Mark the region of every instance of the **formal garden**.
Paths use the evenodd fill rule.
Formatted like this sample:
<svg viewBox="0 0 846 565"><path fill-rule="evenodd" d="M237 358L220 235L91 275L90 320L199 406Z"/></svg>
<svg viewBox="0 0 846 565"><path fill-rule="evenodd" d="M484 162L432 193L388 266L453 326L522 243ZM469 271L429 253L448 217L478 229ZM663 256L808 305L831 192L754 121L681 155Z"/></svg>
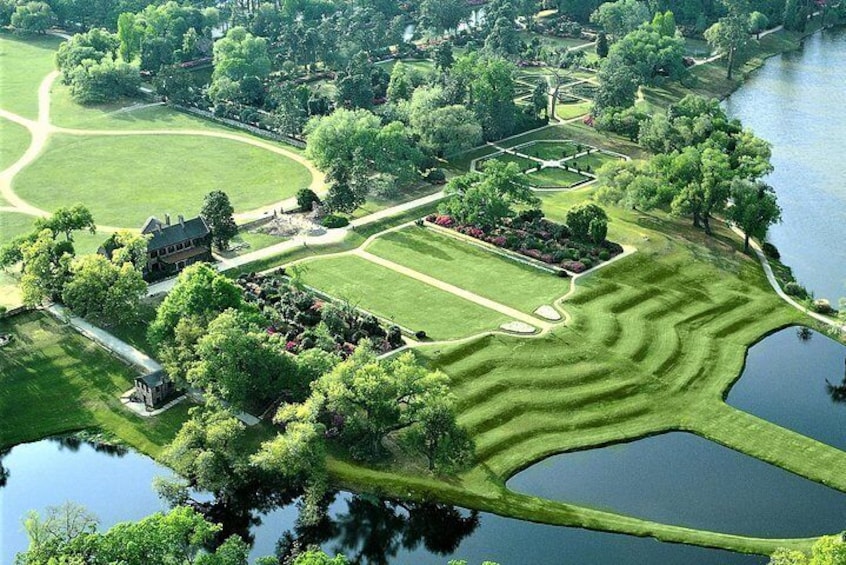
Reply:
<svg viewBox="0 0 846 565"><path fill-rule="evenodd" d="M516 145L471 162L472 170L483 171L486 165L494 160L503 163L515 163L525 175L525 182L537 189L570 189L594 181L599 168L608 163L626 160L627 156L570 140L538 140Z"/></svg>

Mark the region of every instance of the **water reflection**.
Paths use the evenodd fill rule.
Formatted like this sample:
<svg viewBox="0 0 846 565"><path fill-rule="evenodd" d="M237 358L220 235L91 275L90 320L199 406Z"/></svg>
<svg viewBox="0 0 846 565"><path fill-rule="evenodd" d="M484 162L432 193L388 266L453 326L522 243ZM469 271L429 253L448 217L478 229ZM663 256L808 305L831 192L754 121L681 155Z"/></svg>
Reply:
<svg viewBox="0 0 846 565"><path fill-rule="evenodd" d="M48 441L58 444L61 450L67 450L73 452L78 452L83 445L92 448L95 452L117 457L125 457L130 451L127 447L72 435L69 436L59 436L48 438Z"/></svg>
<svg viewBox="0 0 846 565"><path fill-rule="evenodd" d="M0 450L0 488L5 487L10 476L10 472L8 468L3 465L3 459L10 453L11 449Z"/></svg>

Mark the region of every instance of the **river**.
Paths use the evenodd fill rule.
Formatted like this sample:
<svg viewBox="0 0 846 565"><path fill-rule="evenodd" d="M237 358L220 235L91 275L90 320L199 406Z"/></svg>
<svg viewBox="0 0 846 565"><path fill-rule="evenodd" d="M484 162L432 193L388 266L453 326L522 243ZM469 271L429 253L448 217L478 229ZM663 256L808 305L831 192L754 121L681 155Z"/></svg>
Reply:
<svg viewBox="0 0 846 565"><path fill-rule="evenodd" d="M818 33L807 39L801 49L772 58L742 87L725 101L725 107L730 116L738 118L757 135L773 143L772 162L776 170L766 179L776 190L783 212L783 222L771 229L770 239L780 250L783 262L792 267L798 280L819 298L827 298L835 305L839 297L846 296L846 145L842 142L846 128L846 114L842 110L843 85L846 80L846 30L841 28Z"/></svg>

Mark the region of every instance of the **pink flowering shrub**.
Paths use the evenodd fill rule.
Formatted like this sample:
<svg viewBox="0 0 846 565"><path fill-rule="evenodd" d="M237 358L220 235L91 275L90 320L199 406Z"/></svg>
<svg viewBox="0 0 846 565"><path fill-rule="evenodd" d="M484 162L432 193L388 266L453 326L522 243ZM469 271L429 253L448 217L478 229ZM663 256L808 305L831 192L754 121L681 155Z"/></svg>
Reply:
<svg viewBox="0 0 846 565"><path fill-rule="evenodd" d="M561 265L561 267L569 271L576 273L581 273L588 269L585 264L580 261L567 260L569 261L564 261Z"/></svg>

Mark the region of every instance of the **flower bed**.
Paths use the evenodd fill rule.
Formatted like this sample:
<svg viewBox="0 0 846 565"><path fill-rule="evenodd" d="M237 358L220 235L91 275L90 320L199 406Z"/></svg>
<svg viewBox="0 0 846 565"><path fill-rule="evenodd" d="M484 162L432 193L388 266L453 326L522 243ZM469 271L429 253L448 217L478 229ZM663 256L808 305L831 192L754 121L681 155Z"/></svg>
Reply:
<svg viewBox="0 0 846 565"><path fill-rule="evenodd" d="M387 352L400 347L404 344L399 326L383 327L374 316L363 314L353 307L346 305L339 306L319 298L309 291L300 289L283 279L284 270L280 269L279 275L242 275L236 280L244 292L245 299L258 307L267 322L267 332L285 341L287 351L296 354L315 348L339 354L343 358L349 356L362 340L369 339L379 351Z"/></svg>
<svg viewBox="0 0 846 565"><path fill-rule="evenodd" d="M528 211L512 219L507 219L499 226L488 231L477 226L460 224L451 216L440 214L432 214L426 218L429 222L498 247L509 250L542 262L560 267L572 273L581 273L622 253L623 249L619 244L606 240L598 244L593 242L574 239L567 226L554 223L544 218L536 211Z"/></svg>

